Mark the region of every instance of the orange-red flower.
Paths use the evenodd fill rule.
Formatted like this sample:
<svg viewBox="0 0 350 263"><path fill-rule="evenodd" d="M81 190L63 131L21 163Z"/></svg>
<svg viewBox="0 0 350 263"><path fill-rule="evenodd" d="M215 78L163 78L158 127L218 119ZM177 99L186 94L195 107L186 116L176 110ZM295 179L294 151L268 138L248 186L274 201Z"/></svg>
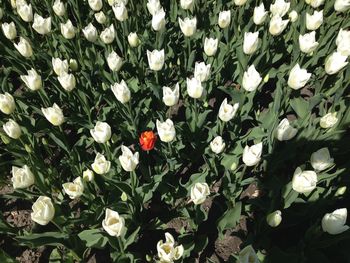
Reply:
<svg viewBox="0 0 350 263"><path fill-rule="evenodd" d="M153 149L156 141L157 139L157 137L153 131L146 131L142 133L141 134L139 140L141 147L144 151L148 151Z"/></svg>

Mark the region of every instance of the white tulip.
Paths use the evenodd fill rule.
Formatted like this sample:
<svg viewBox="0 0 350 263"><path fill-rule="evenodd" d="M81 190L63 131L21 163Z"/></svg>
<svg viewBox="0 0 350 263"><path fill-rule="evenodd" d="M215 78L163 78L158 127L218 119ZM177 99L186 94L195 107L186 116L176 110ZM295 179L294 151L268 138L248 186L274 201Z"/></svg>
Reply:
<svg viewBox="0 0 350 263"><path fill-rule="evenodd" d="M27 165L24 165L22 168L14 166L12 166L12 177L11 179L13 186L14 189L21 189L26 188L34 184L35 180L35 179L33 174Z"/></svg>
<svg viewBox="0 0 350 263"><path fill-rule="evenodd" d="M266 219L268 224L272 227L276 227L281 224L282 218L282 214L280 210L277 210L273 212L268 215Z"/></svg>
<svg viewBox="0 0 350 263"><path fill-rule="evenodd" d="M294 10L290 12L288 16L291 22L293 23L297 21L299 15L298 14L295 10Z"/></svg>
<svg viewBox="0 0 350 263"><path fill-rule="evenodd" d="M338 12L345 12L350 9L350 0L336 0L334 4L334 9Z"/></svg>
<svg viewBox="0 0 350 263"><path fill-rule="evenodd" d="M248 55L250 55L254 53L257 50L259 42L259 32L253 32L255 33L249 32L245 32L244 37L243 48L243 52Z"/></svg>
<svg viewBox="0 0 350 263"><path fill-rule="evenodd" d="M186 10L190 10L192 13L193 9L195 0L180 0L180 4L181 8L185 9Z"/></svg>
<svg viewBox="0 0 350 263"><path fill-rule="evenodd" d="M14 22L10 22L12 23L3 23L1 26L4 34L6 38L10 40L14 40L16 38L17 34L16 26L15 26Z"/></svg>
<svg viewBox="0 0 350 263"><path fill-rule="evenodd" d="M108 3L111 7L117 4L122 3L125 5L127 5L128 1L129 0L107 0Z"/></svg>
<svg viewBox="0 0 350 263"><path fill-rule="evenodd" d="M140 43L140 41L137 34L138 33L132 32L128 35L128 42L131 47L137 47Z"/></svg>
<svg viewBox="0 0 350 263"><path fill-rule="evenodd" d="M255 7L254 10L253 16L253 20L256 25L260 25L263 24L266 19L268 15L268 12L266 11L263 3L259 4L261 5Z"/></svg>
<svg viewBox="0 0 350 263"><path fill-rule="evenodd" d="M137 165L139 164L139 154L140 153L136 152L133 154L131 150L127 147L123 145L121 147L122 153L123 154L119 156L119 160L123 169L128 172L131 172L135 170Z"/></svg>
<svg viewBox="0 0 350 263"><path fill-rule="evenodd" d="M65 73L64 73L59 76L58 75L58 80L60 84L63 88L64 89L69 92L73 90L76 86L76 80L73 74Z"/></svg>
<svg viewBox="0 0 350 263"><path fill-rule="evenodd" d="M188 37L193 35L196 31L197 24L197 20L196 17L195 17L191 19L187 17L183 20L180 18L178 18L179 23L181 31L182 31L184 35Z"/></svg>
<svg viewBox="0 0 350 263"><path fill-rule="evenodd" d="M111 44L114 41L115 37L115 31L114 26L112 23L111 25L103 30L100 35L100 39L101 39L103 43L107 44Z"/></svg>
<svg viewBox="0 0 350 263"><path fill-rule="evenodd" d="M292 127L289 122L287 118L283 118L285 119L282 119L276 129L275 133L275 137L280 141L285 141L290 140L293 138L294 138L298 131L297 129Z"/></svg>
<svg viewBox="0 0 350 263"><path fill-rule="evenodd" d="M218 24L220 28L225 28L229 26L231 21L231 11L229 10L225 11L221 11L219 14L218 20Z"/></svg>
<svg viewBox="0 0 350 263"><path fill-rule="evenodd" d="M84 186L81 177L77 177L73 182L64 183L62 186L64 191L69 197L70 199L74 199L78 198L83 194L84 188Z"/></svg>
<svg viewBox="0 0 350 263"><path fill-rule="evenodd" d="M349 63L347 61L346 63L347 56L342 55L340 52L334 52L326 59L325 66L325 70L327 74L332 75L337 73Z"/></svg>
<svg viewBox="0 0 350 263"><path fill-rule="evenodd" d="M3 124L3 129L8 136L13 139L17 139L21 136L22 132L21 133L21 128L18 124L18 123L11 119L10 120Z"/></svg>
<svg viewBox="0 0 350 263"><path fill-rule="evenodd" d="M168 119L164 122L161 122L157 119L156 123L157 131L161 141L166 142L170 142L174 140L176 135L174 124L172 121L173 120Z"/></svg>
<svg viewBox="0 0 350 263"><path fill-rule="evenodd" d="M86 169L83 173L83 180L89 182L93 180L94 179L94 175L93 171L89 170L91 169Z"/></svg>
<svg viewBox="0 0 350 263"><path fill-rule="evenodd" d="M254 65L251 65L246 72L244 72L242 84L242 86L246 91L250 92L256 90L260 83L261 83L262 79L260 75L256 70Z"/></svg>
<svg viewBox="0 0 350 263"><path fill-rule="evenodd" d="M292 181L292 186L293 190L299 193L306 193L310 192L316 188L317 180L318 182L317 175L314 171L302 171L300 167L297 167L294 173Z"/></svg>
<svg viewBox="0 0 350 263"><path fill-rule="evenodd" d="M112 51L112 52L108 54L107 59L107 63L109 67L112 71L118 72L122 66L123 65L123 61L121 57L114 51Z"/></svg>
<svg viewBox="0 0 350 263"><path fill-rule="evenodd" d="M186 79L187 88L187 92L190 97L197 99L203 96L204 89L202 85L200 80L194 77L194 78L191 79L189 78Z"/></svg>
<svg viewBox="0 0 350 263"><path fill-rule="evenodd" d="M317 151L313 153L312 153L310 161L313 168L317 171L322 171L328 168L334 164L334 160L335 159L331 158L329 151L327 147L323 148L322 148Z"/></svg>
<svg viewBox="0 0 350 263"><path fill-rule="evenodd" d="M340 30L337 36L336 43L337 47L337 51L343 55L344 56L350 56L350 30L346 30L340 29Z"/></svg>
<svg viewBox="0 0 350 263"><path fill-rule="evenodd" d="M105 174L109 172L111 166L111 162L106 160L105 156L98 152L95 158L94 162L91 166L94 172L100 175L101 175Z"/></svg>
<svg viewBox="0 0 350 263"><path fill-rule="evenodd" d="M166 21L165 18L165 12L163 8L162 8L158 10L157 10L155 14L152 17L152 26L153 30L158 31L159 31L165 28Z"/></svg>
<svg viewBox="0 0 350 263"><path fill-rule="evenodd" d="M107 19L104 13L102 12L104 11L100 11L100 12L94 14L94 16L96 20L99 24L103 24L105 23Z"/></svg>
<svg viewBox="0 0 350 263"><path fill-rule="evenodd" d="M97 11L96 12L101 10L103 6L103 4L102 0L88 0L88 3L90 7L93 11Z"/></svg>
<svg viewBox="0 0 350 263"><path fill-rule="evenodd" d="M303 35L299 35L299 46L301 51L308 54L312 53L318 46L319 44L320 43L316 42L316 32L314 31L311 32Z"/></svg>
<svg viewBox="0 0 350 263"><path fill-rule="evenodd" d="M156 14L158 10L160 10L162 7L159 1L160 0L148 0L147 4L147 8L149 12L152 16Z"/></svg>
<svg viewBox="0 0 350 263"><path fill-rule="evenodd" d="M241 6L245 4L247 1L248 0L234 0L234 2L237 6Z"/></svg>
<svg viewBox="0 0 350 263"><path fill-rule="evenodd" d="M211 64L206 65L204 62L195 62L195 64L194 77L202 82L204 82L208 80L210 76L210 74Z"/></svg>
<svg viewBox="0 0 350 263"><path fill-rule="evenodd" d="M93 129L90 130L90 133L94 140L98 143L106 143L111 137L111 128L109 124L105 122L103 122L97 121L97 122Z"/></svg>
<svg viewBox="0 0 350 263"><path fill-rule="evenodd" d="M62 60L59 58L52 58L52 64L54 72L59 76L64 74L68 73L68 68L69 68L67 60Z"/></svg>
<svg viewBox="0 0 350 263"><path fill-rule="evenodd" d="M32 208L31 219L35 222L41 225L47 225L54 217L55 213L55 209L51 200L51 198L44 196L40 196L32 206Z"/></svg>
<svg viewBox="0 0 350 263"><path fill-rule="evenodd" d="M178 103L179 98L180 94L180 90L178 82L175 86L176 87L172 90L171 88L164 86L163 89L163 97L162 99L165 105L169 107L173 106Z"/></svg>
<svg viewBox="0 0 350 263"><path fill-rule="evenodd" d="M219 113L218 115L221 120L225 122L227 122L231 120L236 114L237 111L239 107L239 103L235 103L234 105L231 105L227 103L227 98L225 98L221 104L220 108L219 109Z"/></svg>
<svg viewBox="0 0 350 263"><path fill-rule="evenodd" d="M20 36L20 40L17 45L14 43L15 48L18 50L21 55L27 58L32 56L33 54L32 48L30 44L25 38L21 37Z"/></svg>
<svg viewBox="0 0 350 263"><path fill-rule="evenodd" d="M279 15L275 15L271 18L269 26L269 31L271 35L276 36L280 35L285 29L287 27L289 20L282 20L282 19Z"/></svg>
<svg viewBox="0 0 350 263"><path fill-rule="evenodd" d="M123 79L120 83L116 83L113 85L111 87L113 93L117 99L117 100L123 104L127 103L130 99L131 98L131 94L129 89L127 85Z"/></svg>
<svg viewBox="0 0 350 263"><path fill-rule="evenodd" d="M335 112L331 113L328 113L320 119L320 126L325 129L333 127L338 121L338 118L336 117L337 113Z"/></svg>
<svg viewBox="0 0 350 263"><path fill-rule="evenodd" d="M13 96L7 92L4 93L6 94L0 94L0 111L8 115L14 112L16 105L15 107L15 102Z"/></svg>
<svg viewBox="0 0 350 263"><path fill-rule="evenodd" d="M27 22L31 22L33 19L33 12L31 4L27 4L25 1L21 1L19 5L19 3L16 4L17 8L17 12L19 16L20 16L23 21Z"/></svg>
<svg viewBox="0 0 350 263"><path fill-rule="evenodd" d="M163 240L160 240L157 244L157 248L158 256L160 260L159 262L162 263L172 263L177 260L178 260L182 257L184 250L183 245L175 246L175 241L173 237L169 232L165 233L166 242L163 242Z"/></svg>
<svg viewBox="0 0 350 263"><path fill-rule="evenodd" d="M249 147L250 146L246 145L243 152L243 162L244 162L246 166L253 166L260 162L262 153L262 149L263 147L262 142L259 143Z"/></svg>
<svg viewBox="0 0 350 263"><path fill-rule="evenodd" d="M148 50L147 49L147 54L148 62L150 69L155 71L159 71L163 68L165 56L164 49L160 50L153 50L152 52Z"/></svg>
<svg viewBox="0 0 350 263"><path fill-rule="evenodd" d="M206 184L208 183L201 183L197 182L199 183L195 183L195 185L191 187L191 191L190 193L191 197L191 201L196 205L201 204L205 201L208 195L210 195L210 190L208 185Z"/></svg>
<svg viewBox="0 0 350 263"><path fill-rule="evenodd" d="M240 251L239 256L239 263L260 263L260 262L254 249L250 244L249 246L247 246L242 250Z"/></svg>
<svg viewBox="0 0 350 263"><path fill-rule="evenodd" d="M304 87L311 76L311 73L308 73L306 69L301 69L298 63L292 69L289 75L288 82L288 86L295 90L296 90L300 89Z"/></svg>
<svg viewBox="0 0 350 263"><path fill-rule="evenodd" d="M332 235L336 235L346 231L349 229L349 226L344 224L346 224L347 216L347 208L340 208L342 209L337 209L330 213L325 214L322 220L322 230Z"/></svg>
<svg viewBox="0 0 350 263"><path fill-rule="evenodd" d="M87 40L91 42L95 42L97 40L98 36L97 30L96 29L92 23L89 23L86 27L82 29L83 35L84 33L84 36Z"/></svg>
<svg viewBox="0 0 350 263"><path fill-rule="evenodd" d="M43 114L48 121L55 126L57 126L61 125L64 121L64 116L62 111L60 107L55 103L54 102L53 107L43 108L41 108L41 110Z"/></svg>
<svg viewBox="0 0 350 263"><path fill-rule="evenodd" d="M42 80L40 75L32 68L32 69L27 71L27 74L29 75L21 75L20 77L22 80L30 90L34 91L39 89L42 88Z"/></svg>
<svg viewBox="0 0 350 263"><path fill-rule="evenodd" d="M223 151L225 147L225 143L222 138L221 136L216 136L210 143L210 147L213 152L217 154L219 154Z"/></svg>
<svg viewBox="0 0 350 263"><path fill-rule="evenodd" d="M51 17L45 18L35 13L34 16L34 21L32 26L34 30L38 33L42 35L49 34L47 33L51 32Z"/></svg>
<svg viewBox="0 0 350 263"><path fill-rule="evenodd" d="M66 9L64 3L59 0L55 0L54 4L53 5L53 9L56 15L58 16L62 16L66 13Z"/></svg>
<svg viewBox="0 0 350 263"><path fill-rule="evenodd" d="M205 38L204 47L204 51L206 55L210 57L210 56L214 56L216 54L218 46L218 39L210 38Z"/></svg>
<svg viewBox="0 0 350 263"><path fill-rule="evenodd" d="M128 16L128 14L126 6L122 2L120 3L112 6L112 7L114 14L117 20L122 21L120 22L127 20Z"/></svg>
<svg viewBox="0 0 350 263"><path fill-rule="evenodd" d="M273 16L279 15L277 16L283 17L288 11L290 7L290 2L286 2L283 0L276 0L275 3L270 5L270 10Z"/></svg>
<svg viewBox="0 0 350 263"><path fill-rule="evenodd" d="M317 11L315 10L313 14L313 15L306 13L306 28L309 30L316 30L320 27L323 22L323 10L319 11Z"/></svg>
<svg viewBox="0 0 350 263"><path fill-rule="evenodd" d="M68 19L66 23L61 23L60 25L61 33L65 39L71 39L75 37L75 33L76 29L73 25L71 21L71 20Z"/></svg>
<svg viewBox="0 0 350 263"><path fill-rule="evenodd" d="M113 236L118 237L124 234L126 230L125 227L125 221L123 217L119 215L119 213L108 208L106 210L105 219L102 221L102 225L104 229L109 235Z"/></svg>
<svg viewBox="0 0 350 263"><path fill-rule="evenodd" d="M316 8L324 4L325 0L305 0L306 3L310 5L314 8Z"/></svg>

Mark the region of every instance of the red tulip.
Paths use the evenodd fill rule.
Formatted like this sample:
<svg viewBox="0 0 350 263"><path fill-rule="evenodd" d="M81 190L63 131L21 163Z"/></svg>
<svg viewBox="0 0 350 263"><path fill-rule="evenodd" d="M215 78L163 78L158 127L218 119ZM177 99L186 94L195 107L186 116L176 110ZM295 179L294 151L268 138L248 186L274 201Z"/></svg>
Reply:
<svg viewBox="0 0 350 263"><path fill-rule="evenodd" d="M157 137L153 131L146 131L142 133L141 134L139 140L141 147L144 151L148 151L153 149L156 141L157 139Z"/></svg>

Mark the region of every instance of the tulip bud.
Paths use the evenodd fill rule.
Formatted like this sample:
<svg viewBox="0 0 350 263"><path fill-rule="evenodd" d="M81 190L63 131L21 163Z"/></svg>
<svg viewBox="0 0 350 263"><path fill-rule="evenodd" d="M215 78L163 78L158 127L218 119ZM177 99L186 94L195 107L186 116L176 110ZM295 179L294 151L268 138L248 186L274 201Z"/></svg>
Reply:
<svg viewBox="0 0 350 263"><path fill-rule="evenodd" d="M346 224L347 216L347 208L342 208L336 210L331 213L329 213L325 214L322 220L322 227L323 231L328 233L332 235L336 235L344 232L348 230L349 226L344 224Z"/></svg>
<svg viewBox="0 0 350 263"><path fill-rule="evenodd" d="M103 43L108 44L112 43L115 37L115 31L114 26L112 23L111 25L103 30L100 35L100 39L101 39Z"/></svg>
<svg viewBox="0 0 350 263"><path fill-rule="evenodd" d="M111 162L106 160L105 156L99 153L98 152L95 158L93 165L92 163L92 168L94 172L100 175L102 175L108 173L110 169L111 163Z"/></svg>
<svg viewBox="0 0 350 263"><path fill-rule="evenodd" d="M127 20L128 16L127 10L125 5L121 2L113 6L112 7L114 14L117 20L122 21L120 22Z"/></svg>
<svg viewBox="0 0 350 263"><path fill-rule="evenodd" d="M243 162L248 166L255 166L261 159L262 149L263 147L262 142L259 143L249 147L250 146L246 145L243 152Z"/></svg>
<svg viewBox="0 0 350 263"><path fill-rule="evenodd" d="M345 186L341 186L343 187L339 187L336 192L335 195L336 196L340 196L344 195L347 189L347 187Z"/></svg>
<svg viewBox="0 0 350 263"><path fill-rule="evenodd" d="M35 179L33 174L27 165L24 165L22 168L14 166L12 166L12 177L11 179L13 186L14 189L23 189L28 187L34 184Z"/></svg>
<svg viewBox="0 0 350 263"><path fill-rule="evenodd" d="M346 63L347 56L342 55L340 52L334 52L326 59L325 66L325 70L327 74L332 75L337 73L349 63L347 61Z"/></svg>
<svg viewBox="0 0 350 263"><path fill-rule="evenodd" d="M78 69L78 64L77 60L73 59L70 59L69 62L69 68L73 71L77 71Z"/></svg>
<svg viewBox="0 0 350 263"><path fill-rule="evenodd" d="M63 113L59 106L55 103L54 102L53 107L43 108L41 108L41 110L43 114L48 121L55 126L59 126L60 125L64 122L64 118Z"/></svg>
<svg viewBox="0 0 350 263"><path fill-rule="evenodd" d="M242 86L246 91L250 92L256 90L260 83L261 83L262 79L260 75L256 70L254 66L255 65L251 65L246 72L244 72L242 84Z"/></svg>
<svg viewBox="0 0 350 263"><path fill-rule="evenodd" d="M84 35L87 40L91 42L95 42L97 40L98 36L97 30L96 29L91 22L90 24L89 22L88 26L87 26L83 29L82 30Z"/></svg>
<svg viewBox="0 0 350 263"><path fill-rule="evenodd" d="M237 111L239 107L239 103L235 103L234 105L231 105L227 103L227 98L225 98L222 103L219 109L219 113L218 115L221 120L225 122L227 122L231 120L236 114Z"/></svg>
<svg viewBox="0 0 350 263"><path fill-rule="evenodd" d="M152 52L148 50L147 49L147 54L148 62L150 69L155 71L159 71L163 68L164 62L164 49L160 50L153 50Z"/></svg>
<svg viewBox="0 0 350 263"><path fill-rule="evenodd" d="M15 107L15 102L13 96L10 94L6 92L4 93L6 94L0 94L0 111L8 115L14 112L16 105Z"/></svg>
<svg viewBox="0 0 350 263"><path fill-rule="evenodd" d="M22 132L21 133L21 128L14 120L10 119L9 121L4 124L3 123L3 128L5 132L9 137L13 139L17 139L21 136Z"/></svg>
<svg viewBox="0 0 350 263"><path fill-rule="evenodd" d="M290 2L286 2L283 0L276 0L275 3L270 5L270 10L272 14L272 16L274 16L278 15L279 17L283 17L288 11L290 7Z"/></svg>
<svg viewBox="0 0 350 263"><path fill-rule="evenodd" d="M194 77L202 82L204 82L208 80L210 76L210 72L211 64L206 65L204 62L195 62L195 64Z"/></svg>
<svg viewBox="0 0 350 263"><path fill-rule="evenodd" d="M20 16L23 21L27 22L31 22L33 19L33 13L31 4L28 4L24 1L19 2L21 3L16 3L17 11L18 15Z"/></svg>
<svg viewBox="0 0 350 263"><path fill-rule="evenodd" d="M10 22L12 23L3 23L1 26L4 34L6 38L10 40L14 40L16 38L17 34L16 28L14 22Z"/></svg>
<svg viewBox="0 0 350 263"><path fill-rule="evenodd" d="M73 182L64 183L62 186L64 191L69 197L70 199L74 199L78 198L83 194L84 188L84 186L81 177L77 177Z"/></svg>
<svg viewBox="0 0 350 263"><path fill-rule="evenodd" d="M112 51L107 57L107 63L109 67L112 71L118 72L122 66L123 65L123 61L121 57L114 51Z"/></svg>
<svg viewBox="0 0 350 263"><path fill-rule="evenodd" d="M279 124L276 129L276 131L275 135L278 140L281 141L291 140L297 134L298 130L292 127L289 122L288 119L284 118Z"/></svg>
<svg viewBox="0 0 350 263"><path fill-rule="evenodd" d="M14 43L15 48L18 50L21 55L27 58L32 56L33 54L32 48L30 44L25 38L21 37L20 36L20 40L17 45Z"/></svg>
<svg viewBox="0 0 350 263"><path fill-rule="evenodd" d="M159 0L148 0L147 4L147 8L150 14L153 16L156 12L162 8L160 3Z"/></svg>
<svg viewBox="0 0 350 263"><path fill-rule="evenodd" d="M99 24L103 24L105 23L107 19L104 13L102 12L104 11L100 11L100 12L94 14L96 20Z"/></svg>
<svg viewBox="0 0 350 263"><path fill-rule="evenodd" d="M306 13L306 28L309 30L316 30L320 27L323 22L323 10L319 11L314 11L313 15Z"/></svg>
<svg viewBox="0 0 350 263"><path fill-rule="evenodd" d="M143 151L149 151L153 149L154 149L155 144L157 140L157 138L156 134L152 131L145 131L143 132L142 132L139 138L139 143Z"/></svg>
<svg viewBox="0 0 350 263"><path fill-rule="evenodd" d="M280 210L277 210L273 212L268 215L267 215L266 219L268 224L272 227L276 227L281 223L282 219L282 215Z"/></svg>
<svg viewBox="0 0 350 263"><path fill-rule="evenodd" d="M42 88L42 80L40 75L32 68L31 70L27 71L28 75L21 75L20 77L22 80L30 90L34 91L39 89Z"/></svg>
<svg viewBox="0 0 350 263"><path fill-rule="evenodd" d="M275 15L270 19L269 31L271 35L276 36L280 35L284 30L287 27L289 20L282 20L282 19L279 15Z"/></svg>
<svg viewBox="0 0 350 263"><path fill-rule="evenodd" d="M125 6L128 2L128 0L107 0L108 3L111 7L119 3L123 3Z"/></svg>
<svg viewBox="0 0 350 263"><path fill-rule="evenodd" d="M162 98L165 105L170 107L173 106L178 103L179 98L180 94L180 90L178 82L175 86L174 90L168 87L163 87L163 98Z"/></svg>
<svg viewBox="0 0 350 263"><path fill-rule="evenodd" d="M311 32L303 35L299 35L299 46L301 51L308 54L312 53L318 47L319 43L315 41L317 40L315 38L316 32L314 31Z"/></svg>
<svg viewBox="0 0 350 263"><path fill-rule="evenodd" d="M188 78L186 79L187 87L187 92L190 97L197 99L201 97L202 97L204 90L203 85L202 87L201 81L195 78L190 79Z"/></svg>
<svg viewBox="0 0 350 263"><path fill-rule="evenodd" d="M163 8L162 8L158 10L157 10L155 14L152 17L152 26L153 30L158 31L159 31L165 28L166 21L165 20L165 12Z"/></svg>
<svg viewBox="0 0 350 263"><path fill-rule="evenodd" d="M128 36L128 42L131 47L137 47L140 43L140 41L138 37L137 33L131 32Z"/></svg>
<svg viewBox="0 0 350 263"><path fill-rule="evenodd" d="M219 13L218 24L220 28L224 28L228 27L231 21L231 11L229 10L227 11L222 11Z"/></svg>
<svg viewBox="0 0 350 263"><path fill-rule="evenodd" d="M157 131L161 141L166 142L170 142L174 140L176 135L176 133L174 125L172 121L173 120L168 119L164 122L160 122L158 119L156 122Z"/></svg>
<svg viewBox="0 0 350 263"><path fill-rule="evenodd" d="M267 74L264 78L263 80L265 84L266 83L269 81L269 74Z"/></svg>
<svg viewBox="0 0 350 263"><path fill-rule="evenodd" d="M76 84L76 80L73 74L65 73L64 73L59 76L58 75L58 80L61 85L63 88L64 89L69 92L73 90L75 88Z"/></svg>
<svg viewBox="0 0 350 263"><path fill-rule="evenodd" d="M225 143L222 138L221 136L216 136L210 143L210 147L213 152L217 154L219 154L223 151L225 147Z"/></svg>
<svg viewBox="0 0 350 263"><path fill-rule="evenodd" d="M61 32L62 35L67 39L71 39L75 37L75 32L76 30L71 21L70 22L69 18L65 24L63 23L60 24Z"/></svg>
<svg viewBox="0 0 350 263"><path fill-rule="evenodd" d="M346 30L340 29L340 30L337 36L336 42L337 48L337 52L344 56L350 56L350 30Z"/></svg>
<svg viewBox="0 0 350 263"><path fill-rule="evenodd" d="M180 0L180 4L181 8L185 9L186 10L190 10L192 13L194 5L194 0Z"/></svg>
<svg viewBox="0 0 350 263"><path fill-rule="evenodd" d="M34 14L34 21L32 26L34 30L38 33L42 35L49 34L47 33L51 32L51 17L45 18L37 14Z"/></svg>
<svg viewBox="0 0 350 263"><path fill-rule="evenodd" d="M301 69L298 63L292 69L289 75L288 82L288 86L295 90L296 90L300 89L304 87L311 76L311 73L308 73L306 69Z"/></svg>
<svg viewBox="0 0 350 263"><path fill-rule="evenodd" d="M103 4L102 0L88 0L88 3L90 7L93 11L97 11L96 12L101 10L103 6Z"/></svg>
<svg viewBox="0 0 350 263"><path fill-rule="evenodd" d="M208 184L206 183L201 183L197 182L199 183L195 183L195 185L191 187L191 193L190 191L191 199L191 200L195 205L202 204L210 194L210 190Z"/></svg>
<svg viewBox="0 0 350 263"><path fill-rule="evenodd" d="M125 221L123 217L119 215L119 213L108 208L106 210L105 218L102 222L102 225L105 231L111 236L119 237L120 236L124 234L126 230L125 227Z"/></svg>
<svg viewBox="0 0 350 263"><path fill-rule="evenodd" d="M32 153L32 148L29 146L31 145L25 144L25 149L27 153Z"/></svg>
<svg viewBox="0 0 350 263"><path fill-rule="evenodd" d="M54 4L53 5L53 9L56 15L58 16L62 16L66 13L66 9L64 3L59 0L55 0Z"/></svg>
<svg viewBox="0 0 350 263"><path fill-rule="evenodd" d="M294 10L289 13L289 18L292 23L296 22L298 18L298 13Z"/></svg>
<svg viewBox="0 0 350 263"><path fill-rule="evenodd" d="M128 200L128 197L126 193L124 191L121 195L121 199L124 203L125 202Z"/></svg>
<svg viewBox="0 0 350 263"><path fill-rule="evenodd" d="M336 117L337 113L335 112L331 113L328 113L320 119L320 126L325 129L333 127L338 121L338 118Z"/></svg>
<svg viewBox="0 0 350 263"><path fill-rule="evenodd" d="M195 18L191 19L187 17L183 20L180 18L178 19L181 30L182 31L184 35L188 37L193 35L196 31L197 23L197 19Z"/></svg>
<svg viewBox="0 0 350 263"><path fill-rule="evenodd" d="M254 249L250 244L249 246L247 246L242 250L240 251L239 256L239 261L237 262L244 263L260 263L260 262Z"/></svg>
<svg viewBox="0 0 350 263"><path fill-rule="evenodd" d="M94 179L94 175L93 171L89 170L91 169L86 169L83 173L83 178L86 182L90 182Z"/></svg>
<svg viewBox="0 0 350 263"><path fill-rule="evenodd" d="M338 12L345 12L350 9L350 0L336 0L334 4L334 9Z"/></svg>
<svg viewBox="0 0 350 263"><path fill-rule="evenodd" d="M127 147L123 145L121 146L122 154L118 158L122 167L125 171L130 172L134 171L139 162L139 154L140 153L136 152L133 154L131 150Z"/></svg>
<svg viewBox="0 0 350 263"><path fill-rule="evenodd" d="M33 205L32 208L33 212L31 214L31 219L35 222L41 225L47 225L54 217L55 213L55 209L52 203L51 198L43 196L40 196L37 200Z"/></svg>
<svg viewBox="0 0 350 263"><path fill-rule="evenodd" d="M205 54L209 57L212 56L214 56L216 54L218 46L218 39L210 38L205 38L204 49Z"/></svg>
<svg viewBox="0 0 350 263"><path fill-rule="evenodd" d="M244 34L243 52L248 55L250 55L254 53L257 49L258 48L259 40L258 35L259 37L259 32L252 33L250 32Z"/></svg>
<svg viewBox="0 0 350 263"><path fill-rule="evenodd" d="M233 171L237 169L237 163L235 162L233 162L230 167L230 170Z"/></svg>
<svg viewBox="0 0 350 263"><path fill-rule="evenodd" d="M335 159L331 158L329 151L327 147L323 148L322 148L317 151L313 153L312 153L310 162L311 162L312 167L314 168L316 172L325 170L334 164L334 160Z"/></svg>
<svg viewBox="0 0 350 263"><path fill-rule="evenodd" d="M299 193L306 193L310 192L316 188L317 180L317 174L313 171L302 171L300 167L297 167L294 173L292 181L292 186L293 190Z"/></svg>
<svg viewBox="0 0 350 263"><path fill-rule="evenodd" d="M253 20L256 25L260 25L263 24L268 15L268 12L266 11L263 3L259 4L261 5L255 7L254 9Z"/></svg>

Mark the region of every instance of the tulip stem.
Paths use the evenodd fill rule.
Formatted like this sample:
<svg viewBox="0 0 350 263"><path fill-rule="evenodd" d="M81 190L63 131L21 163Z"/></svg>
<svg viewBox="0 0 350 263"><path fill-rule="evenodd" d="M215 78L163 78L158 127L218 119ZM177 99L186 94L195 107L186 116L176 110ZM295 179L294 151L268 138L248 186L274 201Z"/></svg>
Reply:
<svg viewBox="0 0 350 263"><path fill-rule="evenodd" d="M240 184L242 180L246 171L247 167L247 165L244 165L244 166L241 173L239 180L239 182Z"/></svg>
<svg viewBox="0 0 350 263"><path fill-rule="evenodd" d="M50 221L61 231L59 232L65 233L65 232L62 227L57 224L54 220Z"/></svg>
<svg viewBox="0 0 350 263"><path fill-rule="evenodd" d="M134 134L136 137L137 133L137 126L134 118L132 112L131 108L131 104L130 100L127 104L127 108L130 120L131 120L131 126L132 126L134 130Z"/></svg>
<svg viewBox="0 0 350 263"><path fill-rule="evenodd" d="M195 117L194 115L195 120L195 124L197 125L198 117L198 110L197 99L194 99L194 105Z"/></svg>

